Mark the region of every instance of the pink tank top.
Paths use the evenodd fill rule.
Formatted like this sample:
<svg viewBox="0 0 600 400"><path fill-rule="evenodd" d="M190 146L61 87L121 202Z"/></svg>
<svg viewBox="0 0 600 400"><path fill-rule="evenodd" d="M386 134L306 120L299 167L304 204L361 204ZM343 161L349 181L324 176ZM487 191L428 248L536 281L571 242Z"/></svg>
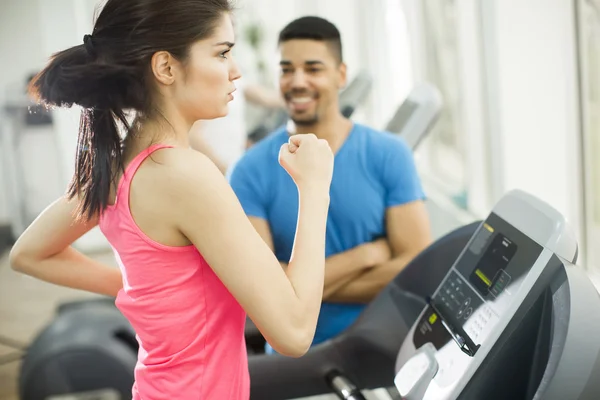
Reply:
<svg viewBox="0 0 600 400"><path fill-rule="evenodd" d="M163 400L167 399L188 400L249 400L249 377L246 347L244 338L245 312L216 275L194 246L170 247L156 242L144 234L134 221L129 208L129 194L132 178L140 165L153 151L170 146L154 145L139 154L127 167L117 189L116 202L102 214L99 225L113 249L123 275L124 286L116 298L116 306L130 322L135 331L139 345L138 361L135 370L135 383L132 390L134 400Z"/></svg>

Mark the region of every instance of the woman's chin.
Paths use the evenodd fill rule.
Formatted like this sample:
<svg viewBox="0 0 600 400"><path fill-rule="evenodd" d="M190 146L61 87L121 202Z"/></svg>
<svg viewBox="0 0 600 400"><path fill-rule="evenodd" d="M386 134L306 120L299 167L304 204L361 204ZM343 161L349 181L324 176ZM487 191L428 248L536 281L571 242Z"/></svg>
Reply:
<svg viewBox="0 0 600 400"><path fill-rule="evenodd" d="M229 108L226 104L226 106L217 112L211 113L203 113L201 118L197 118L200 120L209 120L221 118L227 116L229 111Z"/></svg>

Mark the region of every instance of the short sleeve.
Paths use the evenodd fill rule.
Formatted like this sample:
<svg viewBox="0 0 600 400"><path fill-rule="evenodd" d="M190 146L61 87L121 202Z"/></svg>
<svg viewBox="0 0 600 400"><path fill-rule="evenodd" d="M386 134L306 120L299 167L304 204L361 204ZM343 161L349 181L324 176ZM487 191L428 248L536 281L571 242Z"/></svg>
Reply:
<svg viewBox="0 0 600 400"><path fill-rule="evenodd" d="M383 180L386 190L386 208L404 204L414 201L426 199L420 178L418 174L411 149L403 139L396 136L391 136L391 139L385 148L385 153L382 159L384 163L382 170L383 176Z"/></svg>
<svg viewBox="0 0 600 400"><path fill-rule="evenodd" d="M265 182L267 170L262 168L257 157L248 157L247 153L234 165L228 170L227 177L231 186L242 206L246 215L267 220L267 214L268 184Z"/></svg>

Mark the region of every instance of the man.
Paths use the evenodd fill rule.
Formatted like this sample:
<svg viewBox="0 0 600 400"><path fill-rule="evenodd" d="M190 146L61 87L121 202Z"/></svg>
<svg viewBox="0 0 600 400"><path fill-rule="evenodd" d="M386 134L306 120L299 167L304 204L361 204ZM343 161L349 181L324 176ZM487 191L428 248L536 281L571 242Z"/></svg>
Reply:
<svg viewBox="0 0 600 400"><path fill-rule="evenodd" d="M293 126L276 131L247 151L230 173L230 182L248 216L258 232L271 247L284 267L290 258L296 228L298 195L293 182L278 164L278 155L281 145L287 142L290 134L314 133L318 137L327 140L335 154L335 163L330 195L330 210L327 225L324 299L313 344L317 344L337 335L352 324L364 308L404 267L407 263L430 243L429 221L423 201L424 196L410 150L401 138L353 122L343 116L339 111L338 92L346 83L346 66L343 61L340 34L333 24L319 17L303 17L292 22L280 32L279 43L281 72L280 87Z"/></svg>

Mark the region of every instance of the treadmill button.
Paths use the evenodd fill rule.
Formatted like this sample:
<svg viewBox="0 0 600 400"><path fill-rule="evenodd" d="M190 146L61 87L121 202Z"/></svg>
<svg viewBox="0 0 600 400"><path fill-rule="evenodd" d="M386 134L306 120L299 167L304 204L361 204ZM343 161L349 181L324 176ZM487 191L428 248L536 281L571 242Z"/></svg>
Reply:
<svg viewBox="0 0 600 400"><path fill-rule="evenodd" d="M464 318L467 319L472 315L473 311L474 310L470 307L466 309L464 313Z"/></svg>

